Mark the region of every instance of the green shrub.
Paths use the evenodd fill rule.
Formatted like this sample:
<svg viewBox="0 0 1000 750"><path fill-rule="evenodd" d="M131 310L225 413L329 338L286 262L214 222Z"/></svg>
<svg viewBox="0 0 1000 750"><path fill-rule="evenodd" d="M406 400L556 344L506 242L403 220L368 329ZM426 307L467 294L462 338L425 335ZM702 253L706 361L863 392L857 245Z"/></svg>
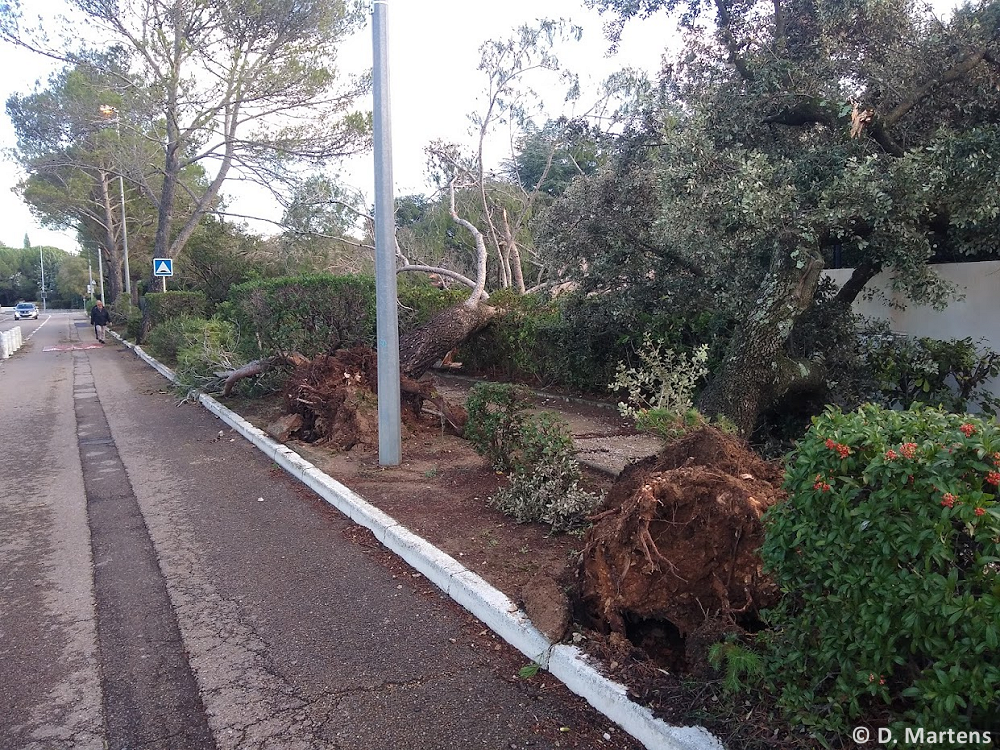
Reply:
<svg viewBox="0 0 1000 750"><path fill-rule="evenodd" d="M428 284L400 283L397 292L399 302L398 311L398 319L399 331L401 335L418 328L428 322L435 314L460 303L469 297L469 289L463 288L442 290Z"/></svg>
<svg viewBox="0 0 1000 750"><path fill-rule="evenodd" d="M161 323L151 331L147 339L146 346L150 353L159 360L172 366L177 362L179 352L190 345L201 333L209 321L187 315L182 315Z"/></svg>
<svg viewBox="0 0 1000 750"><path fill-rule="evenodd" d="M935 405L952 412L966 412L971 406L989 414L996 414L1000 404L1000 400L983 388L986 381L1000 374L1000 355L984 346L982 340L978 344L970 338L949 340L895 336L891 334L871 337L866 341L865 355L874 375L877 390L873 397L885 406L906 408L916 403Z"/></svg>
<svg viewBox="0 0 1000 750"><path fill-rule="evenodd" d="M112 325L126 325L129 317L133 314L134 308L130 299L127 295L123 294L113 303L106 306L110 316ZM89 314L93 306L88 300L86 310Z"/></svg>
<svg viewBox="0 0 1000 750"><path fill-rule="evenodd" d="M646 334L664 342L670 349L688 355L705 343L709 348L709 368L718 358L728 337L726 320L719 312L682 314L643 310L621 294L588 295L575 293L552 299L545 295L516 295L510 292L498 292L491 297L490 303L500 309L498 316L482 331L462 346L460 357L467 370L504 379L559 386L584 393L605 394L620 362L632 367Z"/></svg>
<svg viewBox="0 0 1000 750"><path fill-rule="evenodd" d="M477 452L485 457L497 471L508 472L516 468L516 455L511 449L518 441L527 410L532 405L532 397L529 390L521 386L497 383L478 383L472 387L466 402L468 420L464 430L464 437L470 441Z"/></svg>
<svg viewBox="0 0 1000 750"><path fill-rule="evenodd" d="M216 373L235 369L246 363L234 354L235 344L235 329L228 321L215 317L209 320L187 316L181 316L156 326L148 337L147 347L153 356L174 368L178 383L182 390L201 389L209 391L219 390L223 381Z"/></svg>
<svg viewBox="0 0 1000 750"><path fill-rule="evenodd" d="M253 281L232 288L229 303L222 308L239 331L239 354L248 361L283 353L298 352L308 357L321 353L331 353L340 348L359 343L374 344L375 326L375 280L368 276L334 276L327 273Z"/></svg>
<svg viewBox="0 0 1000 750"><path fill-rule="evenodd" d="M197 292L171 291L167 292L148 293L143 297L145 307L144 314L149 321L151 330L164 322L183 316L200 317L204 315L206 307L206 299L203 293Z"/></svg>
<svg viewBox="0 0 1000 750"><path fill-rule="evenodd" d="M697 384L707 373L708 346L704 345L698 346L690 356L667 349L662 341L655 341L647 333L638 352L640 363L638 367L627 367L623 362L617 366L615 379L608 385L611 392L623 390L627 393L626 400L617 405L622 416L634 416L653 409L681 414L691 409Z"/></svg>
<svg viewBox="0 0 1000 750"><path fill-rule="evenodd" d="M784 593L782 601L767 617L772 629L767 671L781 706L799 722L843 736L850 725L867 716L908 726L984 730L997 720L996 696L1000 690L1000 559L997 555L1000 521L997 484L1000 480L1000 431L996 422L924 408L900 412L869 405L849 415L831 409L815 419L792 459L785 483L791 497L768 511L762 558Z"/></svg>
<svg viewBox="0 0 1000 750"><path fill-rule="evenodd" d="M134 306L127 295L122 294L113 304L108 306L112 326L126 328L126 338L136 341L141 329L142 314L138 307Z"/></svg>
<svg viewBox="0 0 1000 750"><path fill-rule="evenodd" d="M505 379L537 383L559 383L563 379L553 366L554 359L550 350L554 343L548 335L559 314L558 305L544 297L536 295L521 295L505 290L491 295L490 304L498 309L498 313L488 326L461 349L460 357L467 369Z"/></svg>
<svg viewBox="0 0 1000 750"><path fill-rule="evenodd" d="M238 368L247 363L235 354L236 344L235 329L231 323L218 317L207 320L191 319L194 321L187 329L184 341L177 354L175 374L182 389L188 390L197 389L213 392L221 391L224 381L217 373L230 371ZM252 387L253 380L240 381L239 387L246 388Z"/></svg>
<svg viewBox="0 0 1000 750"><path fill-rule="evenodd" d="M600 501L601 497L580 488L580 468L575 458L572 438L565 423L551 411L531 414L527 410L531 403L530 394L521 387L504 384L477 384L471 391L467 402L468 420L465 433L477 450L489 460L496 470L508 472L509 484L489 498L490 504L520 522L539 522L548 524L555 530L565 530L579 526Z"/></svg>

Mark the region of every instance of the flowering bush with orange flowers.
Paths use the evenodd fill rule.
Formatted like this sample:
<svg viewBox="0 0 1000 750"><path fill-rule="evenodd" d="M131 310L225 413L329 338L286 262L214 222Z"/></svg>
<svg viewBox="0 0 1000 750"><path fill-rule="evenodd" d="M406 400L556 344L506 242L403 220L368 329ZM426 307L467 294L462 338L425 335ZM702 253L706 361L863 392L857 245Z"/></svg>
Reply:
<svg viewBox="0 0 1000 750"><path fill-rule="evenodd" d="M762 558L785 595L777 608L768 613L768 679L782 707L801 723L842 735L855 723L985 731L1000 722L1000 550L1000 428L996 421L924 408L898 412L867 405L848 415L832 408L817 418L790 458L786 481L789 499L768 511Z"/></svg>

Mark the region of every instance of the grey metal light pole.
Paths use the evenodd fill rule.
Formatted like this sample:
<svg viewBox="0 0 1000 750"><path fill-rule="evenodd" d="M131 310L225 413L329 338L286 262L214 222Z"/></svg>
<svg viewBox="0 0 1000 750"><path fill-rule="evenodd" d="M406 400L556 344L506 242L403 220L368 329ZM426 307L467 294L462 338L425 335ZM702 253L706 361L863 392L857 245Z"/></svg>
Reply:
<svg viewBox="0 0 1000 750"><path fill-rule="evenodd" d="M399 343L398 331L394 201L392 174L387 27L388 0L373 0L373 80L374 110L376 293L379 442L379 464L385 466L395 466L401 464L401 421Z"/></svg>
<svg viewBox="0 0 1000 750"><path fill-rule="evenodd" d="M131 290L126 212L123 175L119 169L120 204L121 210L122 233L124 264L124 281L126 294L131 295ZM103 117L108 118L113 115L117 138L120 146L121 141L120 134L120 115L117 109L109 105L102 105L99 109Z"/></svg>
<svg viewBox="0 0 1000 750"><path fill-rule="evenodd" d="M125 206L124 184L122 175L119 173L119 179L121 203L121 216L124 260L125 292L131 296L131 291L127 227L126 211Z"/></svg>
<svg viewBox="0 0 1000 750"><path fill-rule="evenodd" d="M104 283L103 262L103 254L101 246L98 244L97 252L99 267L99 277L100 297L101 301L106 303Z"/></svg>
<svg viewBox="0 0 1000 750"><path fill-rule="evenodd" d="M45 287L44 264L44 259L42 249L39 248L41 277L41 288L40 292L43 312L46 310L46 294Z"/></svg>

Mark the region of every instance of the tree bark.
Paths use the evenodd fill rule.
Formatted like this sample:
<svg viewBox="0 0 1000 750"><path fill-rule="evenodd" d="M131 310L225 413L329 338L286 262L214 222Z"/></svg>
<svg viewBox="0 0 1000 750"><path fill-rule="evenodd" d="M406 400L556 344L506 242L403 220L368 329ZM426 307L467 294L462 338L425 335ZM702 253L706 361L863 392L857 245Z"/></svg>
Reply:
<svg viewBox="0 0 1000 750"><path fill-rule="evenodd" d="M779 238L772 258L769 272L761 285L756 308L735 334L721 368L699 398L698 409L707 416L728 418L744 437L752 432L759 417L770 404L796 386L799 381L811 381L817 378L817 370L804 363L795 363L783 356L782 349L797 319L811 303L824 264L818 249L791 232Z"/></svg>
<svg viewBox="0 0 1000 750"><path fill-rule="evenodd" d="M512 276L511 281L518 293L522 295L526 293L526 289L523 274L522 261L515 237L515 233L511 228L506 209L503 210L504 233L503 239L508 267Z"/></svg>
<svg viewBox="0 0 1000 750"><path fill-rule="evenodd" d="M269 370L273 366L273 362L270 358L265 360L255 360L238 369L226 374L222 394L223 397L229 397L233 389L240 380L261 374Z"/></svg>
<svg viewBox="0 0 1000 750"><path fill-rule="evenodd" d="M437 314L424 326L401 337L399 347L400 369L403 374L416 380L450 351L487 325L496 313L496 308L481 304L469 305L464 303L444 310Z"/></svg>
<svg viewBox="0 0 1000 750"><path fill-rule="evenodd" d="M881 265L877 263L867 262L863 262L854 269L851 276L838 291L835 298L837 302L848 306L852 304L856 299L868 282L881 271Z"/></svg>
<svg viewBox="0 0 1000 750"><path fill-rule="evenodd" d="M454 221L465 228L473 235L476 244L477 262L476 283L465 305L471 307L478 305L482 298L485 290L487 267L487 251L482 233L470 222L460 217L456 209L454 180L449 184L450 214Z"/></svg>
<svg viewBox="0 0 1000 750"><path fill-rule="evenodd" d="M102 246L98 251L103 253L105 259L104 264L104 270L107 280L104 303L110 304L116 301L121 292L123 283L122 266L122 256L118 251L118 247L114 233L114 211L112 207L109 183L109 173L101 169L99 179L102 215L101 223L104 229L104 235Z"/></svg>

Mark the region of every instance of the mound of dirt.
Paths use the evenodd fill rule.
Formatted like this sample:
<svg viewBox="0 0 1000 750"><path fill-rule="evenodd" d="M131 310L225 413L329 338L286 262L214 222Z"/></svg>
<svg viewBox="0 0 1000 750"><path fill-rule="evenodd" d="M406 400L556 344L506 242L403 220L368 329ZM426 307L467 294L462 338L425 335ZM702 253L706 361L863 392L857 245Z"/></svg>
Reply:
<svg viewBox="0 0 1000 750"><path fill-rule="evenodd" d="M685 638L721 621L743 626L756 621L759 609L777 602L777 588L762 572L758 551L763 541L762 512L784 497L781 466L761 460L743 441L706 426L667 446L663 453L627 467L611 489L588 534L579 572L581 604L601 631L649 639L650 625L660 623L659 640L674 641L663 646L683 658Z"/></svg>

